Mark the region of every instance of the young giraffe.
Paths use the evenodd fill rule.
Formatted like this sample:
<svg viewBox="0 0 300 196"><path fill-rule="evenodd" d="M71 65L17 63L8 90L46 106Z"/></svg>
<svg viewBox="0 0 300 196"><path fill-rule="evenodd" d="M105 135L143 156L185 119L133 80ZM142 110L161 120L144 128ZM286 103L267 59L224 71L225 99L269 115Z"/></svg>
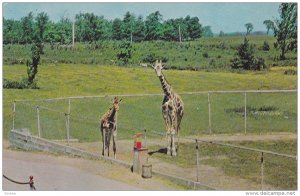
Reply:
<svg viewBox="0 0 300 196"><path fill-rule="evenodd" d="M151 66L154 68L157 75L161 83L162 88L165 95L163 100L162 107L162 112L166 127L167 131L167 154L172 156L176 156L175 135L176 133L178 138L179 137L179 133L180 125L183 115L184 107L182 99L174 92L171 86L167 81L162 72L163 67L162 65L162 61L158 62L158 60L156 60L155 66Z"/></svg>
<svg viewBox="0 0 300 196"><path fill-rule="evenodd" d="M103 157L105 153L105 149L107 149L107 156L109 156L109 150L111 137L112 135L113 143L113 147L114 157L116 160L116 145L117 127L116 116L119 109L119 104L122 100L121 98L119 101L117 97L115 97L113 101L113 107L108 110L101 118L100 123L100 129L102 136L102 140L103 146L102 153Z"/></svg>

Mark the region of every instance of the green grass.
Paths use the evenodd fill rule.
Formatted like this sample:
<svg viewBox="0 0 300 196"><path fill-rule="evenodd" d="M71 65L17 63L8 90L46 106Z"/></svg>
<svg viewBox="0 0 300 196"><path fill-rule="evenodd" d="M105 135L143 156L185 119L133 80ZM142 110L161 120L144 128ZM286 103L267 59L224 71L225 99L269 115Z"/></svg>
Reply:
<svg viewBox="0 0 300 196"><path fill-rule="evenodd" d="M199 150L200 164L213 166L219 168L227 175L247 179L257 183L258 185L257 189L260 189L261 175L261 164L260 160L261 154L257 152L236 149L229 147L205 143L200 143ZM297 190L297 161L294 159L268 154L264 154L264 183L274 186L279 190ZM282 141L276 141L272 142L268 141L244 142L229 142L232 144L264 150L269 150L275 152L283 153L296 156L297 152L297 140L284 140ZM195 144L185 143L180 145L178 156L174 157L164 156L166 155L157 153L151 156L175 164L181 167L192 168L196 168L196 155ZM150 146L149 149L152 150L159 149L159 146Z"/></svg>
<svg viewBox="0 0 300 196"><path fill-rule="evenodd" d="M71 65L63 64L58 66L44 65L39 67L37 82L40 89L28 89L24 90L8 89L3 90L4 137L7 137L9 131L12 127L12 104L14 100L33 100L60 97L77 96L149 93L162 93L161 86L152 68L125 68L113 66L85 65ZM267 72L252 72L238 73L224 72L186 71L166 70L165 74L168 80L177 93L188 92L222 90L284 89L296 89L297 75L284 75L285 69L296 69L289 67L283 68L274 68ZM254 108L272 106L277 108L279 115L275 116L250 113L247 119L247 131L251 133L272 132L296 132L297 101L295 93L279 94L281 93L263 94L248 93L247 98L247 106ZM165 129L161 113L161 104L163 96L146 97L125 97L120 109L118 121L120 138L131 138L134 133L146 129L161 132ZM65 139L65 119L64 115L68 110L68 99L48 102L29 102L33 107L17 102L16 128L29 127L33 133L37 134L36 110L35 106L40 105L60 112L47 111L41 108L41 125L44 137ZM71 136L84 141L98 141L100 138L98 121L100 117L111 107L111 98L76 99L71 99ZM244 117L238 113L226 113L230 109L243 107L244 101L244 94L211 94L212 129L213 133L242 133L244 129ZM207 93L197 95L182 95L185 105L185 113L181 128L181 135L200 135L209 133L208 120L208 108ZM24 65L5 66L3 68L4 77L8 79L17 80L27 74Z"/></svg>
<svg viewBox="0 0 300 196"><path fill-rule="evenodd" d="M151 42L133 43L132 48L132 57L130 61L130 66L136 66L143 62L146 57L150 55L154 56L154 58L162 58L167 59L167 67L177 69L216 70L214 69L228 70L231 64L230 60L234 58L236 53L236 48L243 42L244 38L243 36L237 36L235 37L226 37L204 38L194 41L180 43L176 42L167 42L161 41ZM44 48L45 52L41 60L41 64L60 64L64 63L73 64L93 64L108 65L117 64L118 42L105 41L100 44L100 47L94 51L88 44L76 43L74 51L69 49L51 49L49 44L46 44ZM271 36L248 36L249 42L255 46L255 56L263 58L267 66L297 66L297 52L288 52L286 61L277 61L275 56L279 56L280 52L279 50L274 48L275 38ZM17 64L22 61L25 65L27 59L30 59L30 46L12 45L4 45L3 50L4 53L3 58L4 64ZM270 51L263 51L261 48L266 40L270 46Z"/></svg>

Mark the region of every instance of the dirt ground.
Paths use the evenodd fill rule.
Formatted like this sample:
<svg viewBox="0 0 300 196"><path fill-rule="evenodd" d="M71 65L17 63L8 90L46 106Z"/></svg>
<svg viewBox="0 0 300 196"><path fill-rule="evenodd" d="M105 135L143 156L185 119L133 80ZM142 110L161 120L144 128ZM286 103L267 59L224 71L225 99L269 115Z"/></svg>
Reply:
<svg viewBox="0 0 300 196"><path fill-rule="evenodd" d="M173 182L154 176L150 179L143 179L140 175L130 172L128 169L102 161L89 160L78 158L72 158L64 156L58 156L37 152L34 153L30 152L17 151L9 149L9 145L8 141L3 141L3 173L14 179L23 180L30 175L34 176L37 189L42 190L104 190L184 190L185 188ZM218 190L259 190L261 185L245 179L228 176L220 169L206 165L200 165L199 170L199 178L201 183L214 187ZM213 135L200 137L204 140L215 141L244 141L275 140L296 139L298 135L289 133L276 133L278 134L258 135ZM173 164L167 163L152 157L148 160L152 165L153 169L159 171L181 177L192 179L196 180L196 175L195 168L181 168ZM133 141L122 140L117 142L117 159L132 162L133 158ZM82 143L80 142L70 143L71 146L95 153L100 154L102 149L100 142ZM3 179L3 189L8 191L27 190L29 189L27 185L16 185ZM155 144L164 145L164 138L149 140L147 144ZM264 190L274 190L275 188L268 185L264 185ZM191 140L187 140L183 142L188 142Z"/></svg>
<svg viewBox="0 0 300 196"><path fill-rule="evenodd" d="M182 190L183 188L179 186L173 185L170 181L153 176L151 179L144 179L139 175L131 172L127 169L123 167L115 165L102 161L89 160L78 158L74 158L58 155L60 156L39 152L26 152L18 150L10 150L8 141L3 141L2 168L3 174L14 180L22 182L28 181L30 175L34 176L35 188L40 191L74 191L78 190L85 191L123 191L164 190ZM29 185L21 185L13 183L3 178L2 183L2 191L25 191L29 190Z"/></svg>

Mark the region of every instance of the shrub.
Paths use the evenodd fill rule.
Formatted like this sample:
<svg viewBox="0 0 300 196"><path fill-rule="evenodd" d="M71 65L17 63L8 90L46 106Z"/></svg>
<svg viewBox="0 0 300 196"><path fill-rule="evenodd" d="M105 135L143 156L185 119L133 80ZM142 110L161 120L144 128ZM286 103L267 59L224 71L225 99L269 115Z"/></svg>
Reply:
<svg viewBox="0 0 300 196"><path fill-rule="evenodd" d="M295 70L294 70L288 69L290 70L285 70L284 73L286 75L297 75L297 71Z"/></svg>
<svg viewBox="0 0 300 196"><path fill-rule="evenodd" d="M265 68L266 68L266 66L263 58L255 58L254 55L254 45L250 44L249 45L249 40L245 37L244 42L237 48L237 52L236 55L238 56L231 60L231 67L234 69L256 70L261 70Z"/></svg>
<svg viewBox="0 0 300 196"><path fill-rule="evenodd" d="M202 54L204 58L208 58L209 56L207 52L205 52Z"/></svg>
<svg viewBox="0 0 300 196"><path fill-rule="evenodd" d="M119 50L117 54L117 58L119 62L117 63L120 65L127 65L132 56L132 47L131 43L127 41L124 41L119 44Z"/></svg>
<svg viewBox="0 0 300 196"><path fill-rule="evenodd" d="M270 49L270 47L267 41L264 41L262 48L263 51L269 51Z"/></svg>
<svg viewBox="0 0 300 196"><path fill-rule="evenodd" d="M3 84L3 88L10 89L38 89L36 82L29 83L28 80L29 79L24 78L20 81L13 81L5 79L4 78Z"/></svg>

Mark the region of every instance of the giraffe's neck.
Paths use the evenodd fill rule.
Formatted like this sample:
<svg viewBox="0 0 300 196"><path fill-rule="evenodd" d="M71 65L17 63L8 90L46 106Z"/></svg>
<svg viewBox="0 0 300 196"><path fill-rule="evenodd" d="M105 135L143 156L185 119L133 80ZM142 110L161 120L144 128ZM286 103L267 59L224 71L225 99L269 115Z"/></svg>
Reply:
<svg viewBox="0 0 300 196"><path fill-rule="evenodd" d="M115 107L112 107L109 112L107 116L107 118L110 122L114 122L115 121L115 117L116 111Z"/></svg>
<svg viewBox="0 0 300 196"><path fill-rule="evenodd" d="M173 91L172 92L172 88L171 86L166 79L163 74L160 76L159 75L159 79L161 83L162 88L165 94L166 95L168 95L166 96L172 95Z"/></svg>

